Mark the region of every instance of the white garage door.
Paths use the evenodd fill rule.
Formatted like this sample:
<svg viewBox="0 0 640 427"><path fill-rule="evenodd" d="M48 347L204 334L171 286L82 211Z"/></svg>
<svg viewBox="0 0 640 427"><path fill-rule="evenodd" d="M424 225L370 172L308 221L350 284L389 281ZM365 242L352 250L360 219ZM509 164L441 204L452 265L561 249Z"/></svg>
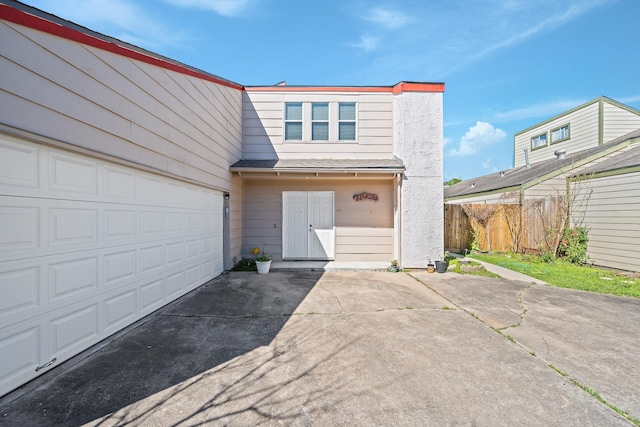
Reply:
<svg viewBox="0 0 640 427"><path fill-rule="evenodd" d="M88 157L0 135L0 396L8 392L216 276L223 271L222 240L222 194L212 190Z"/></svg>

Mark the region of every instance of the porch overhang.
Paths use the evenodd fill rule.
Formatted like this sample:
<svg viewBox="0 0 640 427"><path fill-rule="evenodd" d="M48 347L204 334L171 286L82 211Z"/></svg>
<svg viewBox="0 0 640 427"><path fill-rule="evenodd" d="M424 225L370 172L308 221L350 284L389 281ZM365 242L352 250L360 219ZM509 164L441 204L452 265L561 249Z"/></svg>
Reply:
<svg viewBox="0 0 640 427"><path fill-rule="evenodd" d="M230 166L230 169L235 176L246 178L262 178L345 179L356 177L360 179L392 179L404 173L405 168L398 160L392 159L387 160L383 159L285 159L259 160L249 160L243 159Z"/></svg>

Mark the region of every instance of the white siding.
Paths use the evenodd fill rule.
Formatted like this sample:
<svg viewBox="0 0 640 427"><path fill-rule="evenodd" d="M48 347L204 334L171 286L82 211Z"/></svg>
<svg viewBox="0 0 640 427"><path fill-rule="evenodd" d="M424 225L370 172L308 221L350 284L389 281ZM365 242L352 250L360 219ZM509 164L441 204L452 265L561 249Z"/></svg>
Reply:
<svg viewBox="0 0 640 427"><path fill-rule="evenodd" d="M521 133L515 135L514 140L514 150L515 158L514 167L518 167L525 164L524 148L528 148L530 163L535 163L540 161L555 158L554 151L561 148L566 149L568 153L573 153L597 146L598 144L598 129L599 123L598 119L599 105L598 100L584 107L542 123ZM567 124L570 126L570 139L559 143L553 144L550 143L550 130ZM531 138L545 132L546 131L548 146L534 150L531 147Z"/></svg>
<svg viewBox="0 0 640 427"><path fill-rule="evenodd" d="M640 128L640 115L631 111L619 107L605 101L603 107L604 118L603 123L604 127L603 132L603 142L607 142Z"/></svg>
<svg viewBox="0 0 640 427"><path fill-rule="evenodd" d="M307 92L303 93L289 92L261 92L248 89L243 98L244 118L243 122L244 142L244 159L293 159L318 158L351 159L355 158L368 159L391 159L393 148L393 114L392 105L393 95L389 93L365 93ZM357 102L357 142L340 142L334 141L322 142L305 140L301 142L284 141L284 102L327 102L331 103L346 102ZM334 117L329 118L337 123L334 107ZM310 120L308 107L305 112ZM303 127L310 122L304 121ZM303 132L309 134L308 129Z"/></svg>
<svg viewBox="0 0 640 427"><path fill-rule="evenodd" d="M242 126L241 121L241 91L131 59L11 23L0 22L2 85L0 96L0 116L5 125L146 166L223 190L230 189L232 179L227 167L241 157Z"/></svg>
<svg viewBox="0 0 640 427"><path fill-rule="evenodd" d="M576 222L582 221L582 225L589 228L588 256L596 265L634 271L640 271L640 251L638 251L638 242L640 238L640 173L636 172L620 175L590 179L578 184L581 192L579 199L585 200L573 212L572 219Z"/></svg>

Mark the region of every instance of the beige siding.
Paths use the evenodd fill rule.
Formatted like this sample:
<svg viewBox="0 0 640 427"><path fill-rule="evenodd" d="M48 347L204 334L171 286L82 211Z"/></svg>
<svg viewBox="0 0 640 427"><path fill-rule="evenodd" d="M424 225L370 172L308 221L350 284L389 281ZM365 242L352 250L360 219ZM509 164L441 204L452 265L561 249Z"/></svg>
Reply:
<svg viewBox="0 0 640 427"><path fill-rule="evenodd" d="M603 123L604 127L603 132L603 142L607 142L640 128L640 116L638 114L604 101L603 110L604 115Z"/></svg>
<svg viewBox="0 0 640 427"><path fill-rule="evenodd" d="M244 185L244 236L243 253L246 257L252 248L257 246L262 248L277 260L282 260L282 191L335 191L336 261L389 261L393 256L393 201L394 180L368 180L364 181L352 180L290 180L286 179L260 180L246 179ZM354 201L352 196L365 191L378 194L379 198L378 202L368 201Z"/></svg>
<svg viewBox="0 0 640 427"><path fill-rule="evenodd" d="M390 158L393 151L393 112L392 105L393 97L391 93L342 93L324 92L320 93L270 92L254 92L250 89L244 95L243 101L244 117L243 125L244 139L244 159L269 159L278 158L289 159L312 158L350 158L383 159ZM337 142L337 135L333 134L328 142L308 141L310 132L307 125L310 119L310 108L304 107L305 120L303 124L306 138L301 142L284 142L284 106L285 102L327 102L331 103L346 102L357 102L357 142ZM337 105L330 106L330 122L337 116Z"/></svg>
<svg viewBox="0 0 640 427"><path fill-rule="evenodd" d="M640 173L628 173L628 174L599 178L590 179L580 184L581 195L579 198L584 201L579 206L575 208L572 217L575 222L580 222L589 229L588 255L595 264L607 267L636 271L640 271L640 252L637 243L640 239Z"/></svg>
<svg viewBox="0 0 640 427"><path fill-rule="evenodd" d="M545 122L522 133L515 135L514 140L515 158L514 167L518 167L525 164L524 148L529 149L529 157L530 163L533 163L554 158L554 151L561 148L566 150L570 153L574 153L589 148L594 147L598 145L598 103L597 101L584 107L560 116L552 120ZM567 124L570 126L570 139L554 144L550 144L550 130ZM545 132L546 131L549 145L545 147L534 150L531 149L531 138Z"/></svg>
<svg viewBox="0 0 640 427"><path fill-rule="evenodd" d="M241 118L242 91L144 63L10 23L1 22L0 37L3 41L0 65L3 71L3 86L0 92L0 113L3 123L11 127L126 160L223 190L229 190L231 183L230 164L240 159L242 131Z"/></svg>

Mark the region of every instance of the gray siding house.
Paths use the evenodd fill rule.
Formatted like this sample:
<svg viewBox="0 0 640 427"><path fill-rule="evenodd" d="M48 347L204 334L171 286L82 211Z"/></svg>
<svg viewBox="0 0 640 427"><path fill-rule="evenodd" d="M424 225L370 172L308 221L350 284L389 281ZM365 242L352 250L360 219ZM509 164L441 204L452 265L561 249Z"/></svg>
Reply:
<svg viewBox="0 0 640 427"><path fill-rule="evenodd" d="M443 253L442 214L443 83L403 82L388 86L357 87L279 86L245 86L95 32L16 1L0 0L0 361L0 395L9 392L222 273L257 245L275 259L381 263L396 258L406 267L425 267L427 257L434 259Z"/></svg>

